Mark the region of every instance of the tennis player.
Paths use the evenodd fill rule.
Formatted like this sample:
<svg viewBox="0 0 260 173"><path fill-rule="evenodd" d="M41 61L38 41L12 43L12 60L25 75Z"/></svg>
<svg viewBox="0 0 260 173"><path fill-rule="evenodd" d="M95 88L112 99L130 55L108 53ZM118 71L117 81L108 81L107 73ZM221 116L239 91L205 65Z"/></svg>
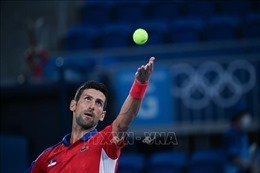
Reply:
<svg viewBox="0 0 260 173"><path fill-rule="evenodd" d="M138 68L135 77L132 87L116 119L109 125L102 130L98 132L96 128L99 122L104 120L106 113L105 109L107 102L107 88L101 83L94 81L87 82L80 86L77 91L74 98L70 103L70 109L73 115L72 122L72 130L70 134L65 135L61 142L53 146L48 148L34 161L26 172L27 173L98 173L114 173L116 172L121 149L125 146L126 142L125 133L136 116L139 110L141 103L146 91L150 77L153 71L153 67L155 58L151 57L148 63Z"/></svg>

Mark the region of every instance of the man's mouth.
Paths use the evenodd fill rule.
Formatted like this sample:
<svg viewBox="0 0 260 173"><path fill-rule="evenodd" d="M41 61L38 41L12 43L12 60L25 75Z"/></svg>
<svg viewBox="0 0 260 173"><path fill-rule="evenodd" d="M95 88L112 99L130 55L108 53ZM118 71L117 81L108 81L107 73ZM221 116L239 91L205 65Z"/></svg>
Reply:
<svg viewBox="0 0 260 173"><path fill-rule="evenodd" d="M94 114L87 112L85 112L84 115L88 117L91 117L92 119L93 115Z"/></svg>

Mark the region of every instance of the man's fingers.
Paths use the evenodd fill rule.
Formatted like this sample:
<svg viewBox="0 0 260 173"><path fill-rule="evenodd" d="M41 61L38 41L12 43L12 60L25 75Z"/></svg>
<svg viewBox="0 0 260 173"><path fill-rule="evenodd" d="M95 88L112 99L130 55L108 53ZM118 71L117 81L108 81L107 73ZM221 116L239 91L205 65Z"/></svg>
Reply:
<svg viewBox="0 0 260 173"><path fill-rule="evenodd" d="M149 63L144 66L143 64L139 69L138 67L138 71L142 70L147 71L151 71L153 67L153 63Z"/></svg>
<svg viewBox="0 0 260 173"><path fill-rule="evenodd" d="M143 65L140 67L141 69L144 68L146 70L148 67L152 66L155 59L156 58L152 57L148 60L150 61L145 65Z"/></svg>
<svg viewBox="0 0 260 173"><path fill-rule="evenodd" d="M154 70L153 69L153 63L149 63L147 66L147 70L150 71Z"/></svg>
<svg viewBox="0 0 260 173"><path fill-rule="evenodd" d="M152 56L149 60L149 61L146 66L146 70L147 68L148 66L149 68L153 66L153 65L155 58L153 57ZM149 70L150 70L151 69L149 69Z"/></svg>
<svg viewBox="0 0 260 173"><path fill-rule="evenodd" d="M150 61L145 65L142 65L142 66L138 68L137 72L140 73L148 71L151 72L149 71L153 71L153 64L155 59L156 58L152 57L148 60Z"/></svg>
<svg viewBox="0 0 260 173"><path fill-rule="evenodd" d="M150 68L151 64L152 63L148 63L147 65L146 63L145 70L146 70Z"/></svg>
<svg viewBox="0 0 260 173"><path fill-rule="evenodd" d="M155 59L155 57L151 57L149 60L149 62L152 62L152 64Z"/></svg>

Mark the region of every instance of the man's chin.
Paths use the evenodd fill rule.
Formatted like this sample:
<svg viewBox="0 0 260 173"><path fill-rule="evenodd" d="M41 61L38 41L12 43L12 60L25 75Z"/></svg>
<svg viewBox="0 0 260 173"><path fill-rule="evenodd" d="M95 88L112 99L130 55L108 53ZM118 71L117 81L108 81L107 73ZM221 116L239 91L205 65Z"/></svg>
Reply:
<svg viewBox="0 0 260 173"><path fill-rule="evenodd" d="M98 124L91 124L93 123L89 124L90 123L86 124L80 125L84 130L94 129L97 125Z"/></svg>
<svg viewBox="0 0 260 173"><path fill-rule="evenodd" d="M80 118L76 120L78 125L82 128L82 129L87 130L95 128L97 125L97 123L96 123L92 120L89 118L84 119L86 118Z"/></svg>

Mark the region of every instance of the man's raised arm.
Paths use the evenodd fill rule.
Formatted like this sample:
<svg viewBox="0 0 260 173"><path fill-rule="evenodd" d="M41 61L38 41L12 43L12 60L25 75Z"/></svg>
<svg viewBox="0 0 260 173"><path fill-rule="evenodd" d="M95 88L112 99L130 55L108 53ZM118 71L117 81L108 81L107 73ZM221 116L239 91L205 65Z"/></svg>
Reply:
<svg viewBox="0 0 260 173"><path fill-rule="evenodd" d="M121 109L119 114L115 120L112 125L112 132L119 134L117 135L120 139L122 138L122 134L127 131L134 118L135 118L139 110L141 103L143 97L144 97L146 89L147 88L150 77L153 71L153 67L155 58L151 57L149 61L146 65L143 65L137 69L137 71L135 75L135 80L133 84L129 94L124 103Z"/></svg>

